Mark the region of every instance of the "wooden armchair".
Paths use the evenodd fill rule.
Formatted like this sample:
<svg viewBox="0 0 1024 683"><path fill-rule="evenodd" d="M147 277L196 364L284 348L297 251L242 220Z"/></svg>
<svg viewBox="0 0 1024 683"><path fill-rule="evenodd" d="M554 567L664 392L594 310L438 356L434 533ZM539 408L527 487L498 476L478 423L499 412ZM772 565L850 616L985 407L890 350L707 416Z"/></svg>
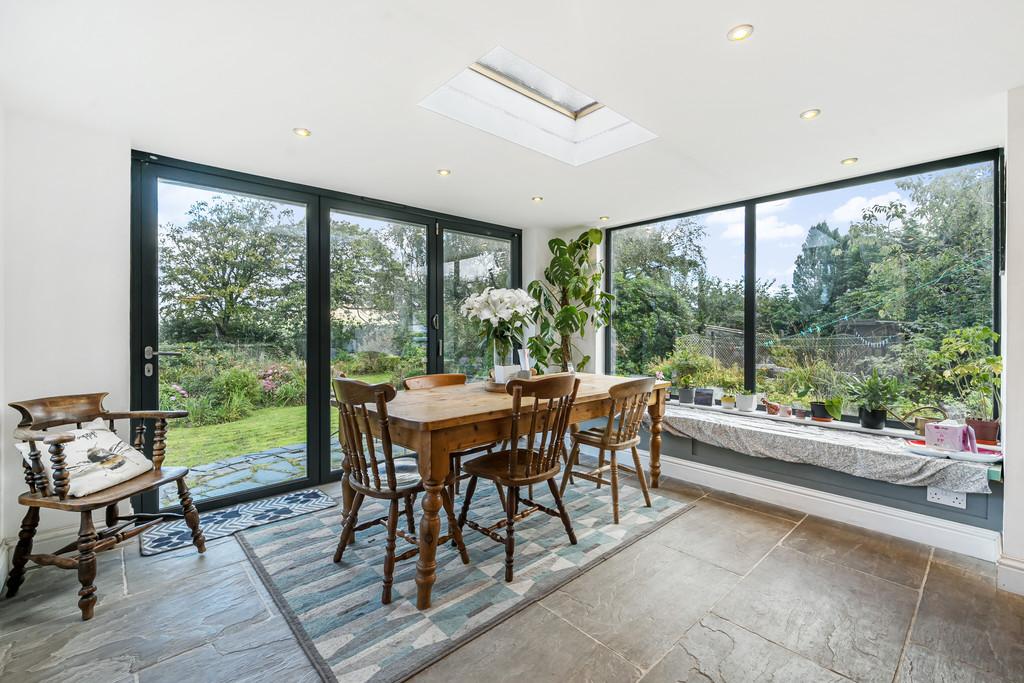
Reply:
<svg viewBox="0 0 1024 683"><path fill-rule="evenodd" d="M14 597L23 582L27 562L77 570L81 586L79 604L84 621L92 618L96 599L96 553L113 548L122 541L135 537L146 529L167 519L184 518L192 533L193 543L201 554L205 549L205 539L200 528L199 517L184 479L189 470L185 467L163 467L167 420L188 416L186 411L141 411L109 412L102 406L105 393L99 393L51 397L10 403L23 418L14 432L15 439L29 444L29 463L23 460L24 478L30 490L19 497L19 503L29 508L22 523L7 583L7 598ZM64 445L75 440L74 434L67 432L47 432L49 428L73 425L80 429L84 423L99 418L108 421L111 432L116 420L139 419L132 445L141 452L145 446L146 423L153 425L152 457L154 469L111 487L80 497L68 497L71 476L65 465ZM51 554L32 554L33 539L39 522L40 507L80 513L81 520L78 539ZM135 514L125 517L118 516L118 503L138 494L160 487L171 482L176 482L183 513ZM52 482L48 480L43 466L39 443L47 449L52 467ZM105 528L97 532L93 519L93 510L105 508ZM78 555L67 556L74 550Z"/></svg>

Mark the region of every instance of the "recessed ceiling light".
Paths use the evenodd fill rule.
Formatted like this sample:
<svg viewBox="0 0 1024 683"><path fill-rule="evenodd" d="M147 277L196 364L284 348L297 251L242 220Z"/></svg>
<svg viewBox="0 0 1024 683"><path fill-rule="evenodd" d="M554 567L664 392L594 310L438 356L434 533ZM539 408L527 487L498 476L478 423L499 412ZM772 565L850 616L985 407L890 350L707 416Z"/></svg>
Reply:
<svg viewBox="0 0 1024 683"><path fill-rule="evenodd" d="M311 137L312 133L309 129L305 128L293 128L293 133L298 136L303 137Z"/></svg>
<svg viewBox="0 0 1024 683"><path fill-rule="evenodd" d="M601 221L609 221L611 217L607 216L602 216L598 218Z"/></svg>
<svg viewBox="0 0 1024 683"><path fill-rule="evenodd" d="M437 170L438 175L443 176L448 176L452 174L452 172L450 169L446 169L442 168Z"/></svg>
<svg viewBox="0 0 1024 683"><path fill-rule="evenodd" d="M850 166L856 164L860 159L856 157L848 157L850 158L845 158L841 160L841 164L846 166Z"/></svg>
<svg viewBox="0 0 1024 683"><path fill-rule="evenodd" d="M533 196L531 199L533 202L538 203L542 202L544 198L541 196Z"/></svg>
<svg viewBox="0 0 1024 683"><path fill-rule="evenodd" d="M805 120L809 120L817 118L821 113L821 109L810 109L804 111L800 113L800 118Z"/></svg>
<svg viewBox="0 0 1024 683"><path fill-rule="evenodd" d="M727 33L727 39L734 42L745 40L752 35L754 28L751 24L742 24L732 27Z"/></svg>

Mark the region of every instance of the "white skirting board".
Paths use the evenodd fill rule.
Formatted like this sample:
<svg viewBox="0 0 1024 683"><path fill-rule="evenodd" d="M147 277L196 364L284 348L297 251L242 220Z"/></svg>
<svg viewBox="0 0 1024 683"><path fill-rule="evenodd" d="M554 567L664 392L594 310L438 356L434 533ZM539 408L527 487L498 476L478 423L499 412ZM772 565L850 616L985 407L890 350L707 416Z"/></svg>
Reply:
<svg viewBox="0 0 1024 683"><path fill-rule="evenodd" d="M886 506L803 487L709 465L664 456L660 459L662 475L699 485L794 509L821 517L995 562L1001 558L1001 536L998 532ZM1020 579L1024 584L1024 561L1013 571L1020 572ZM641 457L649 467L648 453L641 451Z"/></svg>
<svg viewBox="0 0 1024 683"><path fill-rule="evenodd" d="M997 585L1004 590L1019 594L1024 595L1024 560L1003 555L998 561L997 572Z"/></svg>

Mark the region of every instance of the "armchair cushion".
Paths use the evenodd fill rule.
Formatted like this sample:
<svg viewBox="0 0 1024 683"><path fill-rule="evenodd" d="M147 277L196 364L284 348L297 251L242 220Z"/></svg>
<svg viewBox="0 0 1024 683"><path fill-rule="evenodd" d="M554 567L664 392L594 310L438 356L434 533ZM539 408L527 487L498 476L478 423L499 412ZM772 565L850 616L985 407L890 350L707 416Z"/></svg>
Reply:
<svg viewBox="0 0 1024 683"><path fill-rule="evenodd" d="M100 418L67 433L74 435L74 440L64 444L65 467L69 475L69 497L82 497L124 482L153 469L153 463L137 450L110 431L104 420ZM52 485L53 475L48 448L44 443L36 442L47 479ZM30 443L20 442L16 445L26 462L30 463Z"/></svg>

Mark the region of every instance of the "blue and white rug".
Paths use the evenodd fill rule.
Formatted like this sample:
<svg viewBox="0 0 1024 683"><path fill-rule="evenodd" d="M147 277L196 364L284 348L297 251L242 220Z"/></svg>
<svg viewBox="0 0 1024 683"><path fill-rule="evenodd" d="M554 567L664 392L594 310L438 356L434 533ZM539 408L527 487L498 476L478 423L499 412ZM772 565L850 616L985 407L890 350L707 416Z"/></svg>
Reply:
<svg viewBox="0 0 1024 683"><path fill-rule="evenodd" d="M620 484L620 525L612 524L610 488L580 482L567 488L565 501L579 544L571 546L559 519L539 512L516 524L515 580L511 583L504 582L504 547L466 526L465 539L471 562L463 566L456 550L449 545L437 548L437 579L432 591L432 607L422 612L416 608L416 558L399 562L395 569L392 604L381 605L385 536L383 527L376 526L359 533L339 565L331 561L340 532L341 510L332 510L279 522L241 533L237 538L314 665L325 681L400 681L411 676L685 512L690 506L652 493L652 508L644 507L640 489ZM480 485L471 507L470 518L489 523L505 517L493 486ZM386 507L367 498L360 512L360 520L386 515ZM546 485L535 488L537 502L553 507ZM402 539L397 539L399 553L411 546ZM446 533L447 523L442 514L441 534Z"/></svg>
<svg viewBox="0 0 1024 683"><path fill-rule="evenodd" d="M200 513L200 523L206 541L230 535L242 530L334 507L338 504L333 498L316 489L298 491L275 497L243 503L217 510ZM161 524L147 530L141 535L140 550L144 557L192 545L191 531L182 518Z"/></svg>

